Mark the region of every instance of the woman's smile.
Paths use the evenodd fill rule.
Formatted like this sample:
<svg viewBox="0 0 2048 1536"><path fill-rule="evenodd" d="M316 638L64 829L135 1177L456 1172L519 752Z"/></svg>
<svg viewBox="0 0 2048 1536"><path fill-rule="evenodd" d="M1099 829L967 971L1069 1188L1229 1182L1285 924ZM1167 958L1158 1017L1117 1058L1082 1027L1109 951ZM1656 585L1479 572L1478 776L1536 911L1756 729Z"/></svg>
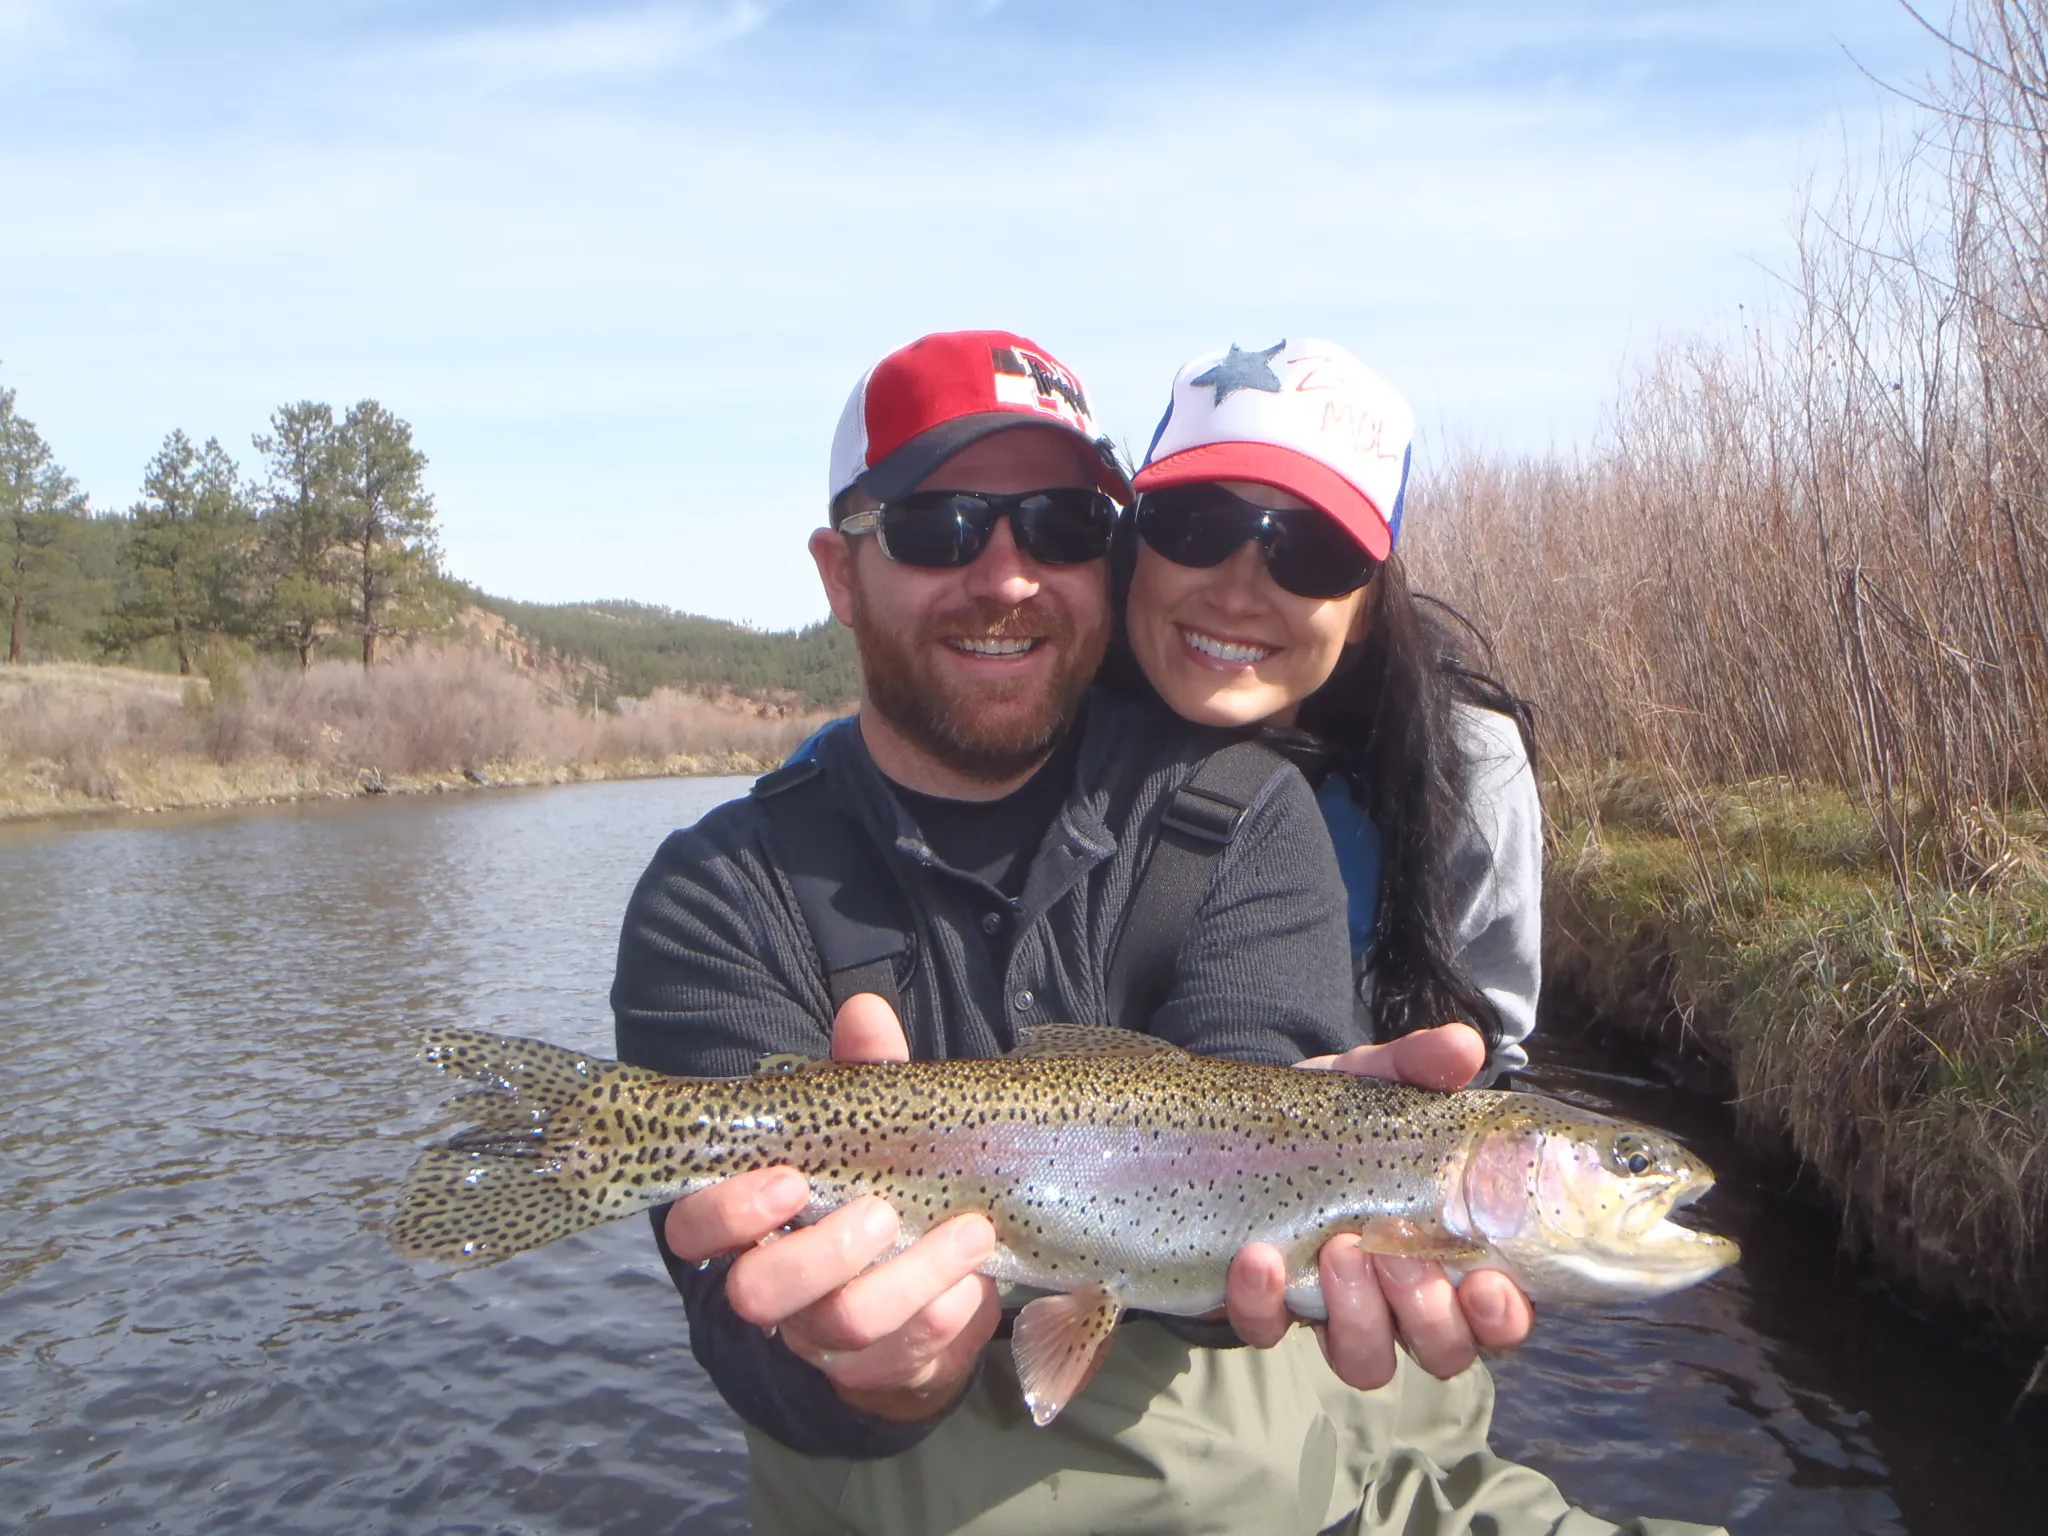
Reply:
<svg viewBox="0 0 2048 1536"><path fill-rule="evenodd" d="M1347 643L1359 637L1372 608L1370 586L1334 599L1302 597L1282 589L1271 579L1258 543L1249 540L1221 563L1208 567L1181 566L1140 542L1128 603L1127 632L1135 657L1163 699L1176 713L1202 724L1233 727L1259 723L1291 724L1301 701L1330 678ZM1256 488L1276 502L1294 500L1279 491Z"/></svg>
<svg viewBox="0 0 2048 1536"><path fill-rule="evenodd" d="M1186 648L1202 661L1223 670L1235 670L1256 665L1274 655L1280 646L1227 636L1182 623L1176 626Z"/></svg>

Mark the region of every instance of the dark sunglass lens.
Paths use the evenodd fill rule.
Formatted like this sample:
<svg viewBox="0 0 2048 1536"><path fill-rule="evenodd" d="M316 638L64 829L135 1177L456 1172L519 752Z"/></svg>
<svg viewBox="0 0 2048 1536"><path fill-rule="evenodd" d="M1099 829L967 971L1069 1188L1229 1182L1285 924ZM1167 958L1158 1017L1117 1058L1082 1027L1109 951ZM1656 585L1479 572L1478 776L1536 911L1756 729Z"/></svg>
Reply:
<svg viewBox="0 0 2048 1536"><path fill-rule="evenodd" d="M898 563L930 568L948 568L970 563L986 545L994 517L986 501L960 492L914 492L882 508L881 533L885 554Z"/></svg>
<svg viewBox="0 0 2048 1536"><path fill-rule="evenodd" d="M1155 551L1174 563L1196 568L1211 568L1223 562L1258 529L1258 512L1247 503L1216 486L1190 485L1148 494L1140 505L1138 527L1140 535Z"/></svg>
<svg viewBox="0 0 2048 1536"><path fill-rule="evenodd" d="M1378 566L1332 518L1322 512L1289 511L1272 514L1272 532L1266 546L1267 569L1277 585L1296 595L1314 598L1330 598L1345 595L1365 584Z"/></svg>
<svg viewBox="0 0 2048 1536"><path fill-rule="evenodd" d="M1013 530L1021 549L1033 559L1050 564L1078 564L1101 558L1108 552L1115 514L1113 504L1100 492L1079 488L1058 488L1024 495L1014 503Z"/></svg>

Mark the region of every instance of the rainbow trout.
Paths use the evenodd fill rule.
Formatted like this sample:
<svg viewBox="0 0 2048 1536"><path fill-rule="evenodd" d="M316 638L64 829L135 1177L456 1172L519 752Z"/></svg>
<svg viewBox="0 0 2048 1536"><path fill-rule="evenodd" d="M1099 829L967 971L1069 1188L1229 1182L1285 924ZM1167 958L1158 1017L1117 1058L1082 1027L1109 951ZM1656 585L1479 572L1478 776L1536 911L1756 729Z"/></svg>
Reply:
<svg viewBox="0 0 2048 1536"><path fill-rule="evenodd" d="M1256 1066L1194 1056L1155 1038L1119 1029L1054 1024L1026 1032L1019 1050L1004 1058L861 1065L770 1056L750 1079L681 1079L532 1041L443 1028L427 1036L426 1058L489 1090L463 1099L478 1123L418 1157L389 1228L391 1243L407 1257L486 1263L710 1186L741 1171L788 1163L811 1178L806 1222L870 1193L900 1212L903 1246L949 1216L980 1210L993 1222L999 1243L983 1274L1056 1293L1029 1301L1016 1320L1012 1343L1028 1406L1042 1426L1085 1384L1121 1313L1131 1307L1192 1317L1222 1306L1231 1256L1255 1240L1276 1244L1288 1263L1290 1309L1307 1319L1325 1316L1315 1256L1329 1237L1355 1232L1369 1251L1442 1260L1451 1270L1502 1269L1535 1301L1622 1300L1658 1295L1702 1280L1738 1258L1735 1244L1666 1219L1712 1186L1712 1174L1667 1136L1529 1094L1478 1090L1445 1095L1340 1073Z"/></svg>

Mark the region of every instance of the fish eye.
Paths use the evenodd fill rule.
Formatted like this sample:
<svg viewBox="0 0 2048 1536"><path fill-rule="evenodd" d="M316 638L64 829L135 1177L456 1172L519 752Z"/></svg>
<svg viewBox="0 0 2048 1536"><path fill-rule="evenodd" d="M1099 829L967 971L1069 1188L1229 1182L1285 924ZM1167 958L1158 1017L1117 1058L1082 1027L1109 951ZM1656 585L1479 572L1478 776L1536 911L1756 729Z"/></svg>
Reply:
<svg viewBox="0 0 2048 1536"><path fill-rule="evenodd" d="M1631 1175L1639 1175L1649 1172L1655 1165L1656 1159L1646 1142L1634 1134L1624 1134L1616 1139L1611 1149L1611 1162L1618 1171Z"/></svg>

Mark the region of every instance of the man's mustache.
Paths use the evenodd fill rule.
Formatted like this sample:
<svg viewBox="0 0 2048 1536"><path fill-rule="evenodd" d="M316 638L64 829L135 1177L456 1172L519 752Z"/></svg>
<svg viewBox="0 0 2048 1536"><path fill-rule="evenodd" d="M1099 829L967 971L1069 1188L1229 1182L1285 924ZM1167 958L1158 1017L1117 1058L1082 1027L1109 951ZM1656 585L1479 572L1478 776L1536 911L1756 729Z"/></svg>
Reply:
<svg viewBox="0 0 2048 1536"><path fill-rule="evenodd" d="M1032 599L1017 605L979 603L934 616L926 625L928 632L943 638L1006 640L1042 638L1058 640L1069 638L1073 627L1067 616Z"/></svg>

